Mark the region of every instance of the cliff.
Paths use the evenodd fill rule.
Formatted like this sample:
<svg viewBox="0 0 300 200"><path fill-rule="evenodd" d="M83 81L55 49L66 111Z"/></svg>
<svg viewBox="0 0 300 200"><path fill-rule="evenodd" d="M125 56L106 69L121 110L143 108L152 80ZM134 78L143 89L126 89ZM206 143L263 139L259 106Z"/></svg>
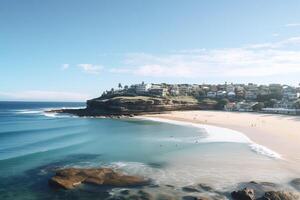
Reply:
<svg viewBox="0 0 300 200"><path fill-rule="evenodd" d="M131 115L136 115L148 113L157 113L166 111L185 110L213 109L213 105L205 104L201 104L195 99L191 97L162 98L158 97L142 96L117 96L119 97L105 98L98 98L92 99L87 101L87 105L86 109L70 109L56 110L55 112L69 113L74 114L81 116L108 116Z"/></svg>

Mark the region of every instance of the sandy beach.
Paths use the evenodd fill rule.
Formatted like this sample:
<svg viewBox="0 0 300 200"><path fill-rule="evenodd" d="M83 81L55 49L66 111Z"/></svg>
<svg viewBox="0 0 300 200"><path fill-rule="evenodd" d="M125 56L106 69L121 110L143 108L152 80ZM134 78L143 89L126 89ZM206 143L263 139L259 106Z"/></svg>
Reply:
<svg viewBox="0 0 300 200"><path fill-rule="evenodd" d="M300 164L300 116L275 115L271 114L253 113L230 112L216 111L174 111L169 113L150 115L145 116L150 117L195 123L219 126L220 127L229 128L243 133L249 137L252 141L265 146L280 154L282 158L290 162L294 162Z"/></svg>

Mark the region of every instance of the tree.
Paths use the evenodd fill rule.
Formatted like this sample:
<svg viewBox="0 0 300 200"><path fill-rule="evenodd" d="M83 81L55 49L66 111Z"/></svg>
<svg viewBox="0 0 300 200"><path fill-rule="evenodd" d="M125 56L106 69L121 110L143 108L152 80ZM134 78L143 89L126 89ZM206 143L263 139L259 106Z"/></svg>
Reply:
<svg viewBox="0 0 300 200"><path fill-rule="evenodd" d="M227 105L229 103L228 99L224 99L226 98L218 100L216 106L215 104L215 108L219 110L223 110L225 105Z"/></svg>
<svg viewBox="0 0 300 200"><path fill-rule="evenodd" d="M128 85L125 85L124 88L126 90L128 90Z"/></svg>
<svg viewBox="0 0 300 200"><path fill-rule="evenodd" d="M122 89L122 84L120 82L118 85L119 90L120 89Z"/></svg>
<svg viewBox="0 0 300 200"><path fill-rule="evenodd" d="M265 106L263 102L260 102L256 104L252 107L254 111L261 111L262 109L263 107L264 109L264 105Z"/></svg>

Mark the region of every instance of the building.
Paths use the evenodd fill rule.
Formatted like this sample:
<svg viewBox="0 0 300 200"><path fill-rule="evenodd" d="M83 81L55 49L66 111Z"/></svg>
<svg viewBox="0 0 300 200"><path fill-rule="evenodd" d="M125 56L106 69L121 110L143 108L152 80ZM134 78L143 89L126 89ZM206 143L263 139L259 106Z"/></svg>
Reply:
<svg viewBox="0 0 300 200"><path fill-rule="evenodd" d="M236 86L235 90L236 96L236 97L242 99L240 98L244 98L245 94L245 92L244 87L240 86Z"/></svg>
<svg viewBox="0 0 300 200"><path fill-rule="evenodd" d="M218 87L215 85L210 85L210 91L215 92L219 91L218 90Z"/></svg>
<svg viewBox="0 0 300 200"><path fill-rule="evenodd" d="M149 90L149 94L156 96L159 96L164 97L168 95L168 89L166 88L152 88Z"/></svg>
<svg viewBox="0 0 300 200"><path fill-rule="evenodd" d="M284 99L289 101L293 101L298 99L299 98L299 94L296 89L297 88L294 88L290 86L283 86L282 92L283 98Z"/></svg>
<svg viewBox="0 0 300 200"><path fill-rule="evenodd" d="M216 93L217 98L225 98L227 94L226 91L222 90L217 91L217 95Z"/></svg>
<svg viewBox="0 0 300 200"><path fill-rule="evenodd" d="M256 100L257 98L257 93L252 91L245 91L244 99L245 98L247 100Z"/></svg>
<svg viewBox="0 0 300 200"><path fill-rule="evenodd" d="M228 84L230 85L226 85L226 91L227 93L232 92L236 91L235 90L235 86L232 84Z"/></svg>
<svg viewBox="0 0 300 200"><path fill-rule="evenodd" d="M265 96L270 94L270 92L269 87L265 85L261 85L260 87L259 85L258 95Z"/></svg>
<svg viewBox="0 0 300 200"><path fill-rule="evenodd" d="M179 88L177 84L173 85L172 84L169 88L169 91L170 95L174 96L178 96L180 93Z"/></svg>
<svg viewBox="0 0 300 200"><path fill-rule="evenodd" d="M186 96L190 94L192 87L190 85L186 84L180 84L179 86L178 84L179 95Z"/></svg>
<svg viewBox="0 0 300 200"><path fill-rule="evenodd" d="M232 100L236 98L236 93L233 91L231 91L227 93L227 95L228 99Z"/></svg>
<svg viewBox="0 0 300 200"><path fill-rule="evenodd" d="M269 84L269 89L271 94L272 93L281 94L282 92L282 85L280 84Z"/></svg>
<svg viewBox="0 0 300 200"><path fill-rule="evenodd" d="M293 115L299 115L300 113L300 109L295 109L279 108L263 108L262 111L268 113L284 114Z"/></svg>
<svg viewBox="0 0 300 200"><path fill-rule="evenodd" d="M229 111L235 111L236 109L236 103L234 102L230 102L228 103L224 106L224 110Z"/></svg>
<svg viewBox="0 0 300 200"><path fill-rule="evenodd" d="M209 91L208 93L207 91L207 97L210 98L216 98L217 94L217 93L213 91Z"/></svg>
<svg viewBox="0 0 300 200"><path fill-rule="evenodd" d="M259 102L249 102L241 101L243 102L238 102L236 105L237 112L238 111L246 111L250 112L248 111L253 111L253 106L254 106Z"/></svg>
<svg viewBox="0 0 300 200"><path fill-rule="evenodd" d="M148 92L152 86L152 84L147 84L141 83L143 84L136 84L131 86L132 90L133 88L137 94L143 94Z"/></svg>

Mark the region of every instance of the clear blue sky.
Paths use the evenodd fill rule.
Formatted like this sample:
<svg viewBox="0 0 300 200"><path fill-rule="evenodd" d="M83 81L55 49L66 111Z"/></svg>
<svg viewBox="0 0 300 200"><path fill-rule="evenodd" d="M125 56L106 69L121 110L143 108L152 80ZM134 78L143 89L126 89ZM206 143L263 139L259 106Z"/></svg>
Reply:
<svg viewBox="0 0 300 200"><path fill-rule="evenodd" d="M146 1L136 0L27 0L0 0L0 100L78 100L100 95L103 90L114 87L120 82L124 84L130 84L138 82L197 83L249 82L266 83L277 82L297 85L300 81L300 1L296 0L247 0L243 1L235 0L152 0Z"/></svg>

